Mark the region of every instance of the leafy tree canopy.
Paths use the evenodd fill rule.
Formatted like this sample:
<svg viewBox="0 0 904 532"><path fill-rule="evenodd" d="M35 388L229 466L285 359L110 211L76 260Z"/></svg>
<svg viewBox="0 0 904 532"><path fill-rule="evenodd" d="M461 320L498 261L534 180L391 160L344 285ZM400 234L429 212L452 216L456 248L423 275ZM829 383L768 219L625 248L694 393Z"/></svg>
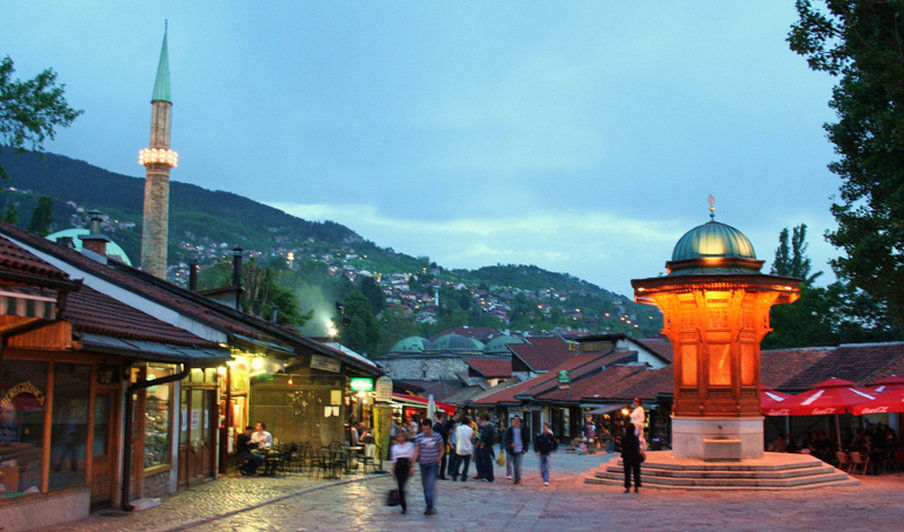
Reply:
<svg viewBox="0 0 904 532"><path fill-rule="evenodd" d="M788 41L792 50L805 57L810 68L828 73L838 79L828 105L836 111L837 121L824 126L839 158L828 167L843 180L840 195L830 209L838 222L838 229L827 234L828 242L843 250L845 255L832 261L833 270L856 286L883 302L899 325L904 325L904 218L904 69L904 2L884 0L824 0L816 5L810 0L796 0L799 19L791 28Z"/></svg>
<svg viewBox="0 0 904 532"><path fill-rule="evenodd" d="M11 75L15 72L13 60L8 56L0 60L0 146L12 147L15 152L21 153L28 149L42 151L45 140L54 138L57 128L69 126L83 111L74 109L69 106L64 95L65 85L56 83L56 73L50 69L46 69L33 78L26 80L14 80ZM7 173L0 164L0 178L8 178Z"/></svg>
<svg viewBox="0 0 904 532"><path fill-rule="evenodd" d="M27 229L28 231L41 236L47 236L50 232L53 220L52 207L52 198L48 196L40 196L36 207L32 213L31 220Z"/></svg>

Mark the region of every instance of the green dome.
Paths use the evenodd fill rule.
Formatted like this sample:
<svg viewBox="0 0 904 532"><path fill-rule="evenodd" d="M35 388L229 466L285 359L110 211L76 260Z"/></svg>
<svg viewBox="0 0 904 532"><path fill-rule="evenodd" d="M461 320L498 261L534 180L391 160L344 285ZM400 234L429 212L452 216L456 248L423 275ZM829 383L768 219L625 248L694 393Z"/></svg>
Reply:
<svg viewBox="0 0 904 532"><path fill-rule="evenodd" d="M746 236L734 227L715 221L711 221L690 230L679 240L674 249L671 261L673 262L711 257L716 257L750 259L756 259L752 244Z"/></svg>
<svg viewBox="0 0 904 532"><path fill-rule="evenodd" d="M416 336L410 336L401 340L394 345L390 351L394 353L423 353L424 349L429 349L431 344L430 341L425 338Z"/></svg>
<svg viewBox="0 0 904 532"><path fill-rule="evenodd" d="M480 351L484 348L484 344L478 340L453 333L449 333L438 338L432 343L431 350L446 351Z"/></svg>
<svg viewBox="0 0 904 532"><path fill-rule="evenodd" d="M507 345L515 343L523 344L527 342L521 338L505 335L493 339L488 342L482 351L487 354L498 353L504 353L508 352Z"/></svg>
<svg viewBox="0 0 904 532"><path fill-rule="evenodd" d="M47 239L55 242L62 237L67 237L71 238L76 250L82 251L82 240L77 237L91 234L90 229L82 228L70 228L53 233L46 236ZM108 257L112 258L131 266L133 265L125 252L119 245L112 241L107 242L106 253Z"/></svg>

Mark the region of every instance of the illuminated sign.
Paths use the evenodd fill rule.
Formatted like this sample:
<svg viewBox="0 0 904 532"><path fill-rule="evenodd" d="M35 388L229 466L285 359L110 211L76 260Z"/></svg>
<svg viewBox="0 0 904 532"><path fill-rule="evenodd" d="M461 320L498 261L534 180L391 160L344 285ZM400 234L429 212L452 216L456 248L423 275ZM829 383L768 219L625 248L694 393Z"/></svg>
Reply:
<svg viewBox="0 0 904 532"><path fill-rule="evenodd" d="M350 378L350 389L353 391L372 391L374 387L374 383L373 379L369 378Z"/></svg>

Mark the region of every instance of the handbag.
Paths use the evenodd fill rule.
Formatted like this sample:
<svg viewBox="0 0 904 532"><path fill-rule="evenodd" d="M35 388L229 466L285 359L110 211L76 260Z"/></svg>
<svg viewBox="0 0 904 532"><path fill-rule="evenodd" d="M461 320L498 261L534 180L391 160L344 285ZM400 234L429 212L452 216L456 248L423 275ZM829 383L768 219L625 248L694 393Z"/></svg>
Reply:
<svg viewBox="0 0 904 532"><path fill-rule="evenodd" d="M401 504L401 502L398 489L391 489L387 495L386 506L397 506Z"/></svg>
<svg viewBox="0 0 904 532"><path fill-rule="evenodd" d="M497 457L496 460L496 464L501 467L501 466L505 466L506 462L505 452L500 452Z"/></svg>

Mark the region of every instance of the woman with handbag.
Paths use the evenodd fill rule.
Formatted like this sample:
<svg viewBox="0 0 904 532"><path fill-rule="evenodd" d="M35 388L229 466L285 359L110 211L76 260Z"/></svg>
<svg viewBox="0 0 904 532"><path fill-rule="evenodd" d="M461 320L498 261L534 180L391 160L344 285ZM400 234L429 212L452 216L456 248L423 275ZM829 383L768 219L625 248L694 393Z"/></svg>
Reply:
<svg viewBox="0 0 904 532"><path fill-rule="evenodd" d="M401 514L407 513L407 504L405 496L405 485L408 479L414 473L414 465L413 460L415 449L414 444L409 441L408 435L405 430L399 430L396 435L396 441L391 448L391 460L393 464L393 474L397 482L398 502L401 506ZM390 495L390 503L394 502L391 493Z"/></svg>

